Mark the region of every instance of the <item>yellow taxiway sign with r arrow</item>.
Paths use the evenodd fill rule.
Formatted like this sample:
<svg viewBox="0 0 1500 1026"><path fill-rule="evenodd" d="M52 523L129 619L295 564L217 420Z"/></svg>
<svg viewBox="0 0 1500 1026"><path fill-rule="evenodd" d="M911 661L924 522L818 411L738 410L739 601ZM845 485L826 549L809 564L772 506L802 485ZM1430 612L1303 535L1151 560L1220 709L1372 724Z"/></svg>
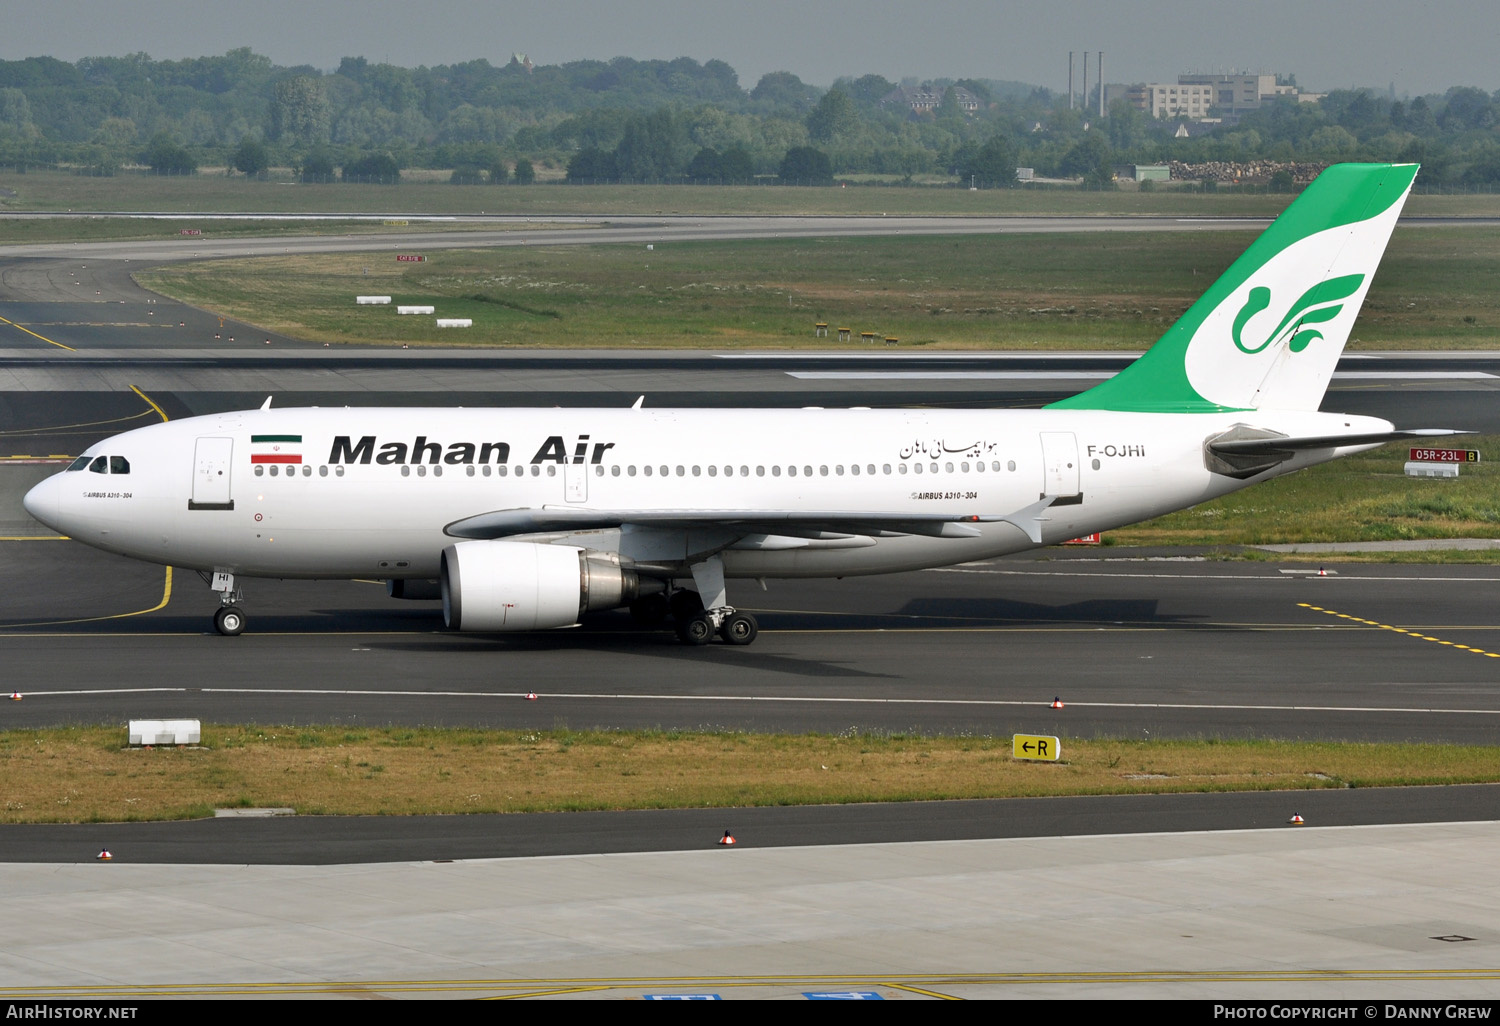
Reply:
<svg viewBox="0 0 1500 1026"><path fill-rule="evenodd" d="M1013 757L1019 759L1057 761L1060 756L1060 743L1058 737L1018 734L1013 736Z"/></svg>

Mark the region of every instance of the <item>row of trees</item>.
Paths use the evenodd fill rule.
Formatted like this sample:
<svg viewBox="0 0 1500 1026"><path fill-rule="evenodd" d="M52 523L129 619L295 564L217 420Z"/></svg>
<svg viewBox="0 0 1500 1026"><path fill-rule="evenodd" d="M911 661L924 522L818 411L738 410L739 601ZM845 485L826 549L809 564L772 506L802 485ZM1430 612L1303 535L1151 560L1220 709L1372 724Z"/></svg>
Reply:
<svg viewBox="0 0 1500 1026"><path fill-rule="evenodd" d="M553 66L478 62L409 69L347 57L332 74L309 67L281 67L243 47L221 56L158 62L143 54L65 62L45 57L0 62L0 164L61 163L105 174L135 162L169 174L211 164L256 173L268 166L291 166L318 177L361 169L377 180L393 166L464 169L463 180L515 181L518 166L567 168L571 180L736 181L784 173L789 154L812 149L828 159L832 175L956 175L980 185L1010 184L1004 166L1032 166L1042 175L1100 175L1105 158L1119 162L1394 159L1423 161L1425 183L1500 183L1500 96L1469 86L1405 100L1366 90L1333 91L1318 105L1281 100L1204 136L1176 138L1177 122L1156 120L1120 102L1100 121L1044 89L1001 80L921 82L944 97L936 109L914 114L899 102L885 102L898 83L874 74L841 79L825 91L783 71L765 75L748 91L723 61L582 61ZM979 112L965 112L956 101L958 86L980 98Z"/></svg>

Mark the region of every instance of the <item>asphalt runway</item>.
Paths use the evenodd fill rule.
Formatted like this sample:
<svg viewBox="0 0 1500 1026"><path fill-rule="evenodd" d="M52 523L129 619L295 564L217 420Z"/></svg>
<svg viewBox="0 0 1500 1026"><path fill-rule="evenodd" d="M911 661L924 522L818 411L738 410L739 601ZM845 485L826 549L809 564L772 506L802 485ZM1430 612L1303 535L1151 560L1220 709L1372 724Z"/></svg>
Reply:
<svg viewBox="0 0 1500 1026"><path fill-rule="evenodd" d="M356 252L391 253L433 250L539 245L660 244L668 242L778 238L918 235L1104 233L1124 231L1187 232L1258 229L1268 223L1266 219L1153 217L706 216L667 216L643 217L513 218L499 230L411 231L386 236L370 234L216 238L204 236L145 241L89 241L0 245L0 261L29 260L97 261L110 260L150 264L195 259L284 255L290 252L309 253ZM1440 220L1438 224L1487 223Z"/></svg>
<svg viewBox="0 0 1500 1026"><path fill-rule="evenodd" d="M1485 566L1342 565L1319 577L1317 563L1248 563L1042 554L917 573L838 581L731 582L731 600L760 618L762 634L752 648L682 646L669 631L641 631L624 614L597 614L577 629L510 636L461 635L443 628L437 603L391 601L378 583L249 581L246 635L224 639L211 630L214 597L193 573L174 574L167 603L166 572L65 541L0 541L7 580L27 582L0 595L0 636L9 685L27 697L0 712L10 726L124 722L128 718L188 717L217 722L477 725L517 728L659 728L838 732L847 730L1134 737L1262 737L1493 743L1500 728L1500 572Z"/></svg>

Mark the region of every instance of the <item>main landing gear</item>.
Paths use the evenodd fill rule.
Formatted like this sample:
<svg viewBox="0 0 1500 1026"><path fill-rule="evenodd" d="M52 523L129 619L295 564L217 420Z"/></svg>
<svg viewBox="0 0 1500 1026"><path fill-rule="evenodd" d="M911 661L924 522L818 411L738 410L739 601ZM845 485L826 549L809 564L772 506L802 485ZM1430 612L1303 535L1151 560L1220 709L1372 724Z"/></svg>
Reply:
<svg viewBox="0 0 1500 1026"><path fill-rule="evenodd" d="M674 592L666 602L676 623L676 634L685 645L700 646L709 644L716 635L728 644L742 646L751 644L758 636L758 623L752 615L727 605L723 578L722 559L716 555L691 567L697 591L681 590Z"/></svg>
<svg viewBox="0 0 1500 1026"><path fill-rule="evenodd" d="M221 608L214 614L213 621L215 629L221 634L227 636L237 636L244 631L246 624L245 614L237 605L243 598L243 592L235 587L234 574L216 571L212 575L200 573L213 590L219 593Z"/></svg>

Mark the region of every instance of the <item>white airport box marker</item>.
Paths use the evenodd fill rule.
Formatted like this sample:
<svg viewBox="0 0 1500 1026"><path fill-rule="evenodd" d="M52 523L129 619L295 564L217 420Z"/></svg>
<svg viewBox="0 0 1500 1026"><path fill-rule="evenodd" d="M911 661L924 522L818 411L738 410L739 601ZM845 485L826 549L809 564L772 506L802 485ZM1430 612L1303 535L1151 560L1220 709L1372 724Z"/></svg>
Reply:
<svg viewBox="0 0 1500 1026"><path fill-rule="evenodd" d="M435 313L435 306L405 305L397 305L397 311L398 315L431 315Z"/></svg>
<svg viewBox="0 0 1500 1026"><path fill-rule="evenodd" d="M357 305L386 305L390 304L392 300L392 296L356 296Z"/></svg>
<svg viewBox="0 0 1500 1026"><path fill-rule="evenodd" d="M128 727L130 745L181 745L201 743L201 721L196 719L182 719L178 720L130 720Z"/></svg>
<svg viewBox="0 0 1500 1026"><path fill-rule="evenodd" d="M471 327L473 323L472 319L468 318L436 318L436 324L438 328L464 328Z"/></svg>
<svg viewBox="0 0 1500 1026"><path fill-rule="evenodd" d="M1416 477L1455 478L1459 477L1459 465L1455 463L1441 463L1413 462L1409 461L1404 464L1406 475Z"/></svg>

